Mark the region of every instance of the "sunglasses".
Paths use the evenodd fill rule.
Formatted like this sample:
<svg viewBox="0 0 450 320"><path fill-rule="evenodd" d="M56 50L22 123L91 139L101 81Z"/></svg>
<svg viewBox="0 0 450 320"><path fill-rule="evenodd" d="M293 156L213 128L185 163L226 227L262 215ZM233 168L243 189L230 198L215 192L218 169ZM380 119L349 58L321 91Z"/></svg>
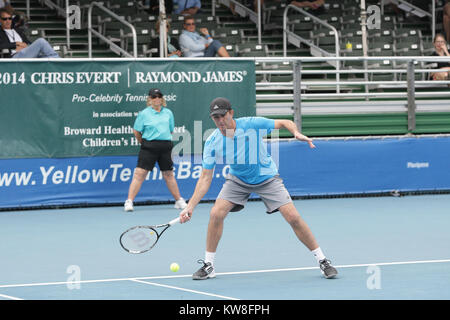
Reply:
<svg viewBox="0 0 450 320"><path fill-rule="evenodd" d="M153 99L158 98L162 98L162 96L160 95L152 95L151 98Z"/></svg>
<svg viewBox="0 0 450 320"><path fill-rule="evenodd" d="M8 20L12 20L14 18L10 17L5 17L7 18L3 17L0 19L4 21Z"/></svg>

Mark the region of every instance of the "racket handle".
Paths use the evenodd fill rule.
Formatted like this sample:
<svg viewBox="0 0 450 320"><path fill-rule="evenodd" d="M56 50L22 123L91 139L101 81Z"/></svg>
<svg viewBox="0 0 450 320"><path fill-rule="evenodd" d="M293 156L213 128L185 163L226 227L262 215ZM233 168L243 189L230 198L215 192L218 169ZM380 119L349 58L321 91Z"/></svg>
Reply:
<svg viewBox="0 0 450 320"><path fill-rule="evenodd" d="M175 224L180 222L180 217L178 217L174 219L169 222L168 224L171 226Z"/></svg>

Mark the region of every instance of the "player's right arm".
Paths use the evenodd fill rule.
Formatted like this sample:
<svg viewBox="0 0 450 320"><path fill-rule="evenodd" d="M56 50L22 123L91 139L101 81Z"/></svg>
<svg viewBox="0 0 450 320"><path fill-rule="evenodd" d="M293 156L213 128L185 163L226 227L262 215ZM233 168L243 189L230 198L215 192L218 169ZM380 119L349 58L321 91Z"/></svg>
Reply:
<svg viewBox="0 0 450 320"><path fill-rule="evenodd" d="M188 221L191 219L193 212L195 208L208 191L212 182L214 169L207 169L203 168L201 175L199 179L195 188L194 193L190 199L187 206L180 214L180 222L183 223Z"/></svg>

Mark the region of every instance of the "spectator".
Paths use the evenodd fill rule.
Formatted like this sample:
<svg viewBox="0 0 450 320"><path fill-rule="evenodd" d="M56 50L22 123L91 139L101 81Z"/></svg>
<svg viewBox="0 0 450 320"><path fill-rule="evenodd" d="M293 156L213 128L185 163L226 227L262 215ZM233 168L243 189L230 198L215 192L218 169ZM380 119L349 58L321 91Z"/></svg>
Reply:
<svg viewBox="0 0 450 320"><path fill-rule="evenodd" d="M200 28L199 30L203 35L203 36L196 32L195 19L191 16L189 16L184 19L183 30L179 38L180 46L185 57L215 57L217 54L221 57L231 57L227 51L220 41L216 40L213 40L207 28Z"/></svg>
<svg viewBox="0 0 450 320"><path fill-rule="evenodd" d="M168 21L166 22L167 30L167 37L168 53L168 57L170 57L177 58L182 56L182 54L178 41L175 37L170 37L169 33L170 27L170 25ZM155 25L155 27L157 37L151 40L151 49L157 49L151 52L153 52L152 56L160 57L160 36L159 38L160 32L160 19Z"/></svg>
<svg viewBox="0 0 450 320"><path fill-rule="evenodd" d="M10 4L10 1L6 0L0 0L0 8L4 8L9 9L7 8L12 8Z"/></svg>
<svg viewBox="0 0 450 320"><path fill-rule="evenodd" d="M308 12L315 14L323 14L325 11L324 3L325 5L325 0L316 0L296 1L295 0L290 2L290 4L298 7L303 9L307 9Z"/></svg>
<svg viewBox="0 0 450 320"><path fill-rule="evenodd" d="M59 56L45 39L41 38L38 39L32 43L28 40L26 36L20 28L12 27L12 16L7 9L3 8L0 11L0 21L1 25L0 32L0 50L4 49L8 49L10 53L10 57L17 58L59 58Z"/></svg>
<svg viewBox="0 0 450 320"><path fill-rule="evenodd" d="M443 8L443 26L446 36L447 42L450 42L450 1L448 0L446 2L446 3Z"/></svg>
<svg viewBox="0 0 450 320"><path fill-rule="evenodd" d="M434 39L433 43L435 48L435 52L433 52L432 56L445 56L450 57L450 56L444 36L441 34L437 34ZM437 69L441 69L448 70L449 72L439 72L431 73L430 75L433 80L447 80L449 79L450 68L450 63L448 62L438 62L437 65Z"/></svg>
<svg viewBox="0 0 450 320"><path fill-rule="evenodd" d="M7 12L13 16L12 25L14 27L18 27L25 28L27 20L26 16L23 12L15 10L12 6L11 7L10 1L4 0L0 0L0 9L4 8L5 10L6 8Z"/></svg>
<svg viewBox="0 0 450 320"><path fill-rule="evenodd" d="M149 3L149 11L148 9L149 14L154 15L159 15L160 11L159 4L159 0L150 0ZM164 1L165 7L165 11L166 15L170 15L172 13L173 9L173 0L166 0Z"/></svg>
<svg viewBox="0 0 450 320"><path fill-rule="evenodd" d="M199 0L173 0L174 5L174 9L173 13L177 14L193 16L194 15L200 10L201 6L201 1Z"/></svg>

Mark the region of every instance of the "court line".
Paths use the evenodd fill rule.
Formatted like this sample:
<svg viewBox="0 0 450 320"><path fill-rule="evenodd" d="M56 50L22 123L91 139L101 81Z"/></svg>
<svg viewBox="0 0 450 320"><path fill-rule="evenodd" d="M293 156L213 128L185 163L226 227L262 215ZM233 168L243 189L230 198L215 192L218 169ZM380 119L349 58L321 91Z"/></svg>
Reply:
<svg viewBox="0 0 450 320"><path fill-rule="evenodd" d="M2 294L0 294L0 297L12 300L23 300L23 299L16 297L6 295Z"/></svg>
<svg viewBox="0 0 450 320"><path fill-rule="evenodd" d="M221 298L229 300L239 300L239 299L231 297L224 296L216 294L212 294L207 292L205 292L189 289L178 287L151 282L134 279L131 280L131 281L145 284L163 287L171 289L174 289L187 292L210 296L218 298Z"/></svg>
<svg viewBox="0 0 450 320"><path fill-rule="evenodd" d="M184 275L162 276L139 277L107 279L91 280L70 281L58 282L33 283L21 284L0 285L0 288L32 287L36 286L65 285L70 284L72 285L77 284L100 283L107 282L112 282L136 280L152 280L163 279L186 278L192 277L192 274L188 274ZM392 262L371 263L346 265L338 265L334 266L339 270L341 268L353 268L373 266L406 265L415 264L438 263L449 263L450 259L442 259L440 260L422 260L414 261ZM297 268L284 268L274 269L256 270L244 271L216 273L216 275L226 275L249 274L264 273L275 272L298 271L312 270L319 269L319 267L299 267Z"/></svg>

